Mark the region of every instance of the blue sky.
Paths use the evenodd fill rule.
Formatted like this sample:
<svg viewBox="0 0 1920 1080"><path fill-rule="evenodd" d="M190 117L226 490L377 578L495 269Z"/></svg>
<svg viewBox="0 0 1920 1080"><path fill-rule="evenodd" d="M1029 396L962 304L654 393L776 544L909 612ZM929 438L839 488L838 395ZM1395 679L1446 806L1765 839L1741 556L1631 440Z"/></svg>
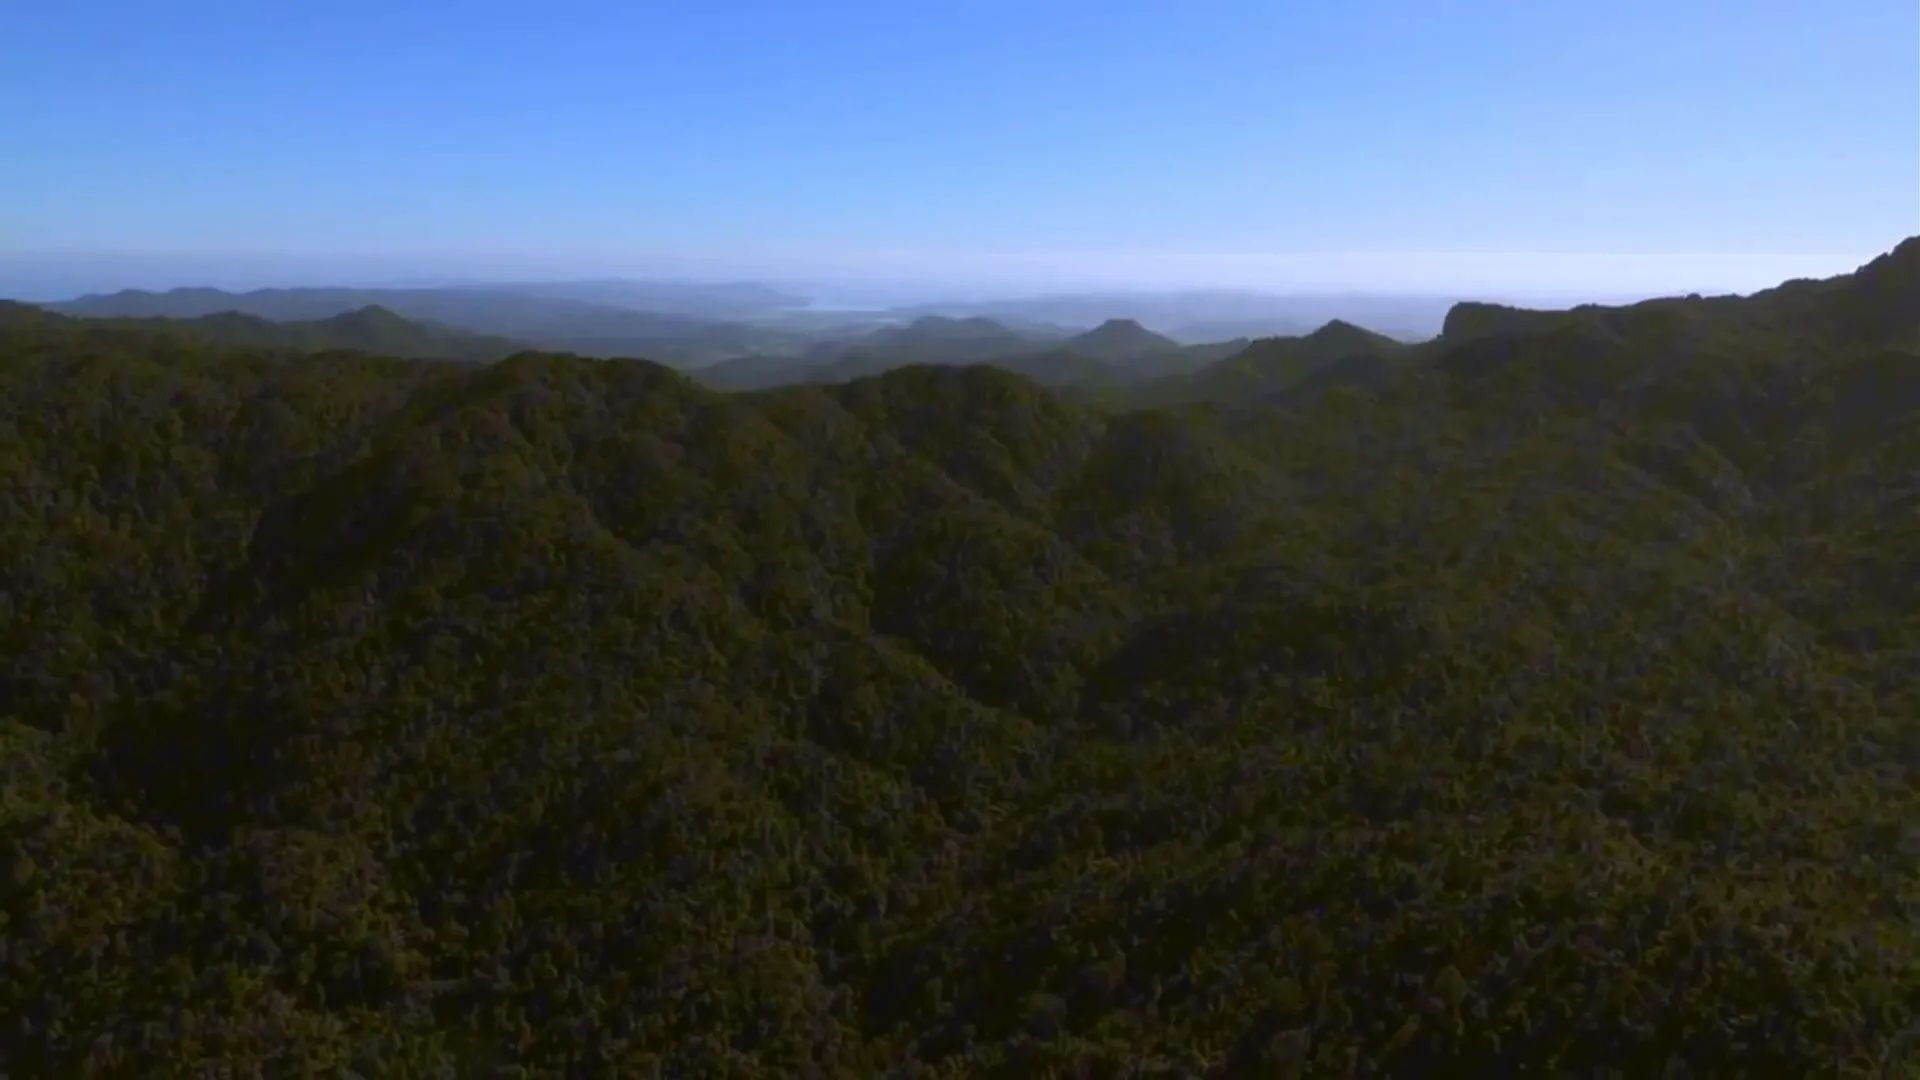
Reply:
<svg viewBox="0 0 1920 1080"><path fill-rule="evenodd" d="M1098 0L574 2L63 0L10 12L0 53L0 260L12 275L163 277L382 275L555 276L671 272L705 276L908 276L1032 285L1172 283L1517 292L1756 286L1789 274L1842 270L1920 230L1920 5L1913 0Z"/></svg>

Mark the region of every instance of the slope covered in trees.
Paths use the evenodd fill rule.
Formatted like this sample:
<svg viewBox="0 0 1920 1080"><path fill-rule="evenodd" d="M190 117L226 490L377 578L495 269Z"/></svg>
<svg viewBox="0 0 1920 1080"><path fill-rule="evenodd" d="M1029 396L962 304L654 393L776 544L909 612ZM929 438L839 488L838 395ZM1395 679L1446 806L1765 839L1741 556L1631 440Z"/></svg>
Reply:
<svg viewBox="0 0 1920 1080"><path fill-rule="evenodd" d="M543 288L506 286L455 288L291 288L230 292L209 288L181 288L162 293L137 290L91 295L45 306L71 316L191 320L234 313L279 322L316 322L376 307L407 319L530 343L535 346L598 356L647 356L664 363L692 366L750 353L798 349L809 336L750 322L668 310L638 310L624 302L593 302L580 297L595 290L560 285ZM613 301L623 290L602 288L602 301ZM654 298L672 303L671 290L653 290ZM646 290L626 290L626 302L637 300ZM689 307L684 289L678 307Z"/></svg>
<svg viewBox="0 0 1920 1080"><path fill-rule="evenodd" d="M1065 346L1094 358L1115 363L1125 363L1148 355L1173 351L1181 347L1173 340L1148 330L1133 319L1109 319L1097 326L1068 340Z"/></svg>
<svg viewBox="0 0 1920 1080"><path fill-rule="evenodd" d="M1749 299L1582 312L1480 328L1388 376L1297 406L1095 412L990 366L915 366L848 383L725 395L656 364L524 354L485 368L339 355L291 359L72 321L7 322L0 351L0 828L10 860L1 879L0 1056L13 1076L420 1075L1120 1077L1570 1075L1917 1075L1920 895L1920 489L1920 242L1852 276Z"/></svg>
<svg viewBox="0 0 1920 1080"><path fill-rule="evenodd" d="M186 318L155 317L94 319L71 327L81 333L170 336L214 345L299 353L351 351L413 359L455 359L482 362L498 360L529 348L510 339L480 334L422 320L409 320L381 307L372 306L327 317L308 320L275 321L231 311ZM0 319L20 325L60 323L69 317L32 306L0 302Z"/></svg>
<svg viewBox="0 0 1920 1080"><path fill-rule="evenodd" d="M1287 393L1297 385L1358 362L1370 373L1384 373L1397 361L1407 361L1422 354L1418 348L1344 321L1335 320L1304 336L1263 338L1195 371L1169 373L1157 378L1136 381L1124 388L1124 400L1137 405L1160 405L1197 402L1245 402Z"/></svg>

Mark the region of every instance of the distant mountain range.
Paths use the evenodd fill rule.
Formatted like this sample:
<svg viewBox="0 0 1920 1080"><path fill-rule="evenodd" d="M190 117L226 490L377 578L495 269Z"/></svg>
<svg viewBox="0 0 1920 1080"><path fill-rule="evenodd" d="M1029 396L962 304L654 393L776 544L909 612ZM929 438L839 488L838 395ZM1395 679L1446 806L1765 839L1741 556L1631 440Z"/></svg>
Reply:
<svg viewBox="0 0 1920 1080"><path fill-rule="evenodd" d="M984 319L1028 341L1061 340L1114 319L1129 322L1178 345L1298 335L1335 318L1381 329L1390 336L1411 340L1437 334L1449 303L1438 298L1375 296L1283 296L1249 292L1095 293L966 302L943 302L872 311L815 310L804 293L755 282L713 283L601 280L393 288L303 287L232 292L213 288L179 288L161 292L132 289L42 304L53 311L91 317L195 318L230 311L276 321L312 321L376 305L401 316L521 341L541 348L592 355L639 356L680 367L695 368L744 357L806 357L816 360L846 351L850 343L930 317L952 320ZM861 345L901 345L878 337Z"/></svg>
<svg viewBox="0 0 1920 1080"><path fill-rule="evenodd" d="M97 318L183 321L180 329L217 342L306 351L346 349L389 355L491 361L525 350L644 358L689 370L710 387L745 391L793 383L837 383L911 365L993 364L1083 397L1130 405L1273 399L1373 381L1427 354L1415 342L1424 334L1449 342L1562 317L1505 306L1414 297L1295 296L1219 291L1082 294L910 307L880 313L807 310L802 294L756 283L706 284L594 280L577 282L469 285L451 288L289 288L237 293L203 287L94 294L42 306L60 314ZM1816 288L1792 283L1773 293Z"/></svg>
<svg viewBox="0 0 1920 1080"><path fill-rule="evenodd" d="M909 366L995 365L1083 400L1117 406L1289 403L1312 399L1336 388L1373 386L1401 370L1439 362L1461 364L1509 337L1554 335L1598 348L1621 335L1698 351L1733 325L1776 340L1837 339L1860 328L1885 338L1915 328L1881 325L1906 309L1881 294L1905 279L1883 267L1915 257L1911 243L1846 279L1790 282L1750 297L1666 298L1625 306L1537 310L1480 302L1455 303L1441 316L1438 336L1415 343L1335 317L1306 333L1273 334L1190 344L1130 317L1110 317L1079 333L1039 317L1074 318L1079 299L1005 302L1021 322L1017 328L990 317L923 314L904 321L820 321L807 333L762 324L635 310L558 294L574 286L535 286L556 295L517 292L507 286L452 289L291 289L234 294L208 288L98 295L39 308L9 304L0 309L8 320L86 316L100 332L169 330L225 345L307 352L346 350L404 357L491 361L529 350L639 356L689 367L698 380L720 390L754 390L799 383L841 383ZM583 283L586 293L604 286L610 298L619 283ZM741 285L741 303L761 293Z"/></svg>
<svg viewBox="0 0 1920 1080"><path fill-rule="evenodd" d="M1192 291L1081 293L963 303L941 302L897 308L890 313L905 318L923 315L977 315L1007 323L1018 322L1090 327L1113 318L1128 319L1183 344L1258 337L1297 335L1336 319L1390 329L1391 336L1419 339L1435 335L1454 301L1444 297L1352 294L1288 295L1232 290L1196 290Z"/></svg>
<svg viewBox="0 0 1920 1080"><path fill-rule="evenodd" d="M1150 404L1261 399L1308 380L1355 379L1375 374L1373 366L1415 354L1402 342L1337 319L1308 334L1184 344L1128 318L1109 319L1077 335L1049 324L1026 324L1019 330L985 317L921 316L903 324L854 324L811 335L783 335L744 324L622 309L561 296L537 296L478 288L381 290L297 289L234 294L212 289L180 289L165 293L130 291L18 311L97 319L100 329L172 330L219 344L309 352L348 350L385 355L489 362L526 350L677 358L715 389L750 390L795 383L840 383L910 365L994 364L1050 386L1117 403ZM782 351L754 351L700 367L685 361L696 353L754 345L758 332ZM1528 319L1516 309L1462 307L1456 319ZM313 314L374 296L402 305L404 312L376 303L316 318ZM518 335L481 332L477 327L518 327Z"/></svg>
<svg viewBox="0 0 1920 1080"><path fill-rule="evenodd" d="M88 320L92 328L104 333L174 333L219 345L301 353L348 351L413 359L438 359L491 362L528 350L527 344L425 321L410 320L384 308L371 306L321 319L278 321L228 311L188 318L144 317L113 317ZM64 322L82 318L31 306L0 301L0 321L12 326L31 321Z"/></svg>
<svg viewBox="0 0 1920 1080"><path fill-rule="evenodd" d="M797 351L808 339L769 327L682 314L642 310L502 287L437 289L295 288L233 293L215 289L183 288L160 293L137 290L92 295L42 306L64 314L93 317L197 318L231 312L279 322L321 319L376 306L403 317L511 339L549 350L604 356L638 356L677 366L696 366L747 353Z"/></svg>
<svg viewBox="0 0 1920 1080"><path fill-rule="evenodd" d="M1187 346L1148 330L1132 319L1113 319L1077 335L1031 330L1022 332L983 317L953 318L928 314L902 326L882 328L853 339L819 343L799 356L750 356L724 362L695 373L706 384L722 389L752 389L797 382L841 382L913 364L944 365L990 363L1056 386L1116 385L1196 370L1240 351L1248 343L1243 340Z"/></svg>

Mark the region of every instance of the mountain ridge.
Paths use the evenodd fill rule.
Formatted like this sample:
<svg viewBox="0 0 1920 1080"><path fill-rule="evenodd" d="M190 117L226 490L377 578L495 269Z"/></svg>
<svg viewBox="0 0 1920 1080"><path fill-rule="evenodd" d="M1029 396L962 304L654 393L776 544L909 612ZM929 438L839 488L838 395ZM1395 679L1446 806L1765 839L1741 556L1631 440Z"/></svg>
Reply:
<svg viewBox="0 0 1920 1080"><path fill-rule="evenodd" d="M370 306L381 306L411 320L431 321L476 333L522 340L538 347L596 355L643 355L678 366L697 366L721 355L743 353L768 345L793 347L797 338L741 322L646 311L486 287L382 289L319 287L253 290L237 293L199 287L160 292L125 290L40 306L69 315L193 318L231 311L275 321L313 321Z"/></svg>
<svg viewBox="0 0 1920 1080"><path fill-rule="evenodd" d="M486 366L209 345L187 333L0 307L0 820L13 860L1 884L1 1055L24 1076L268 1074L805 1076L1296 1075L1897 1075L1912 1065L1920 938L1902 903L1919 889L1920 487L1919 281L1903 262L1759 298L1561 313L1540 327L1381 350L1382 378L1269 405L1250 395L1143 408L1093 407L990 364L912 364L845 382L723 393L661 363L524 352ZM1286 395L1355 360L1339 327L1256 353L1312 372L1251 384Z"/></svg>
<svg viewBox="0 0 1920 1080"><path fill-rule="evenodd" d="M350 351L415 359L455 359L486 363L529 350L529 345L496 336L479 334L425 320L409 320L377 304L313 320L275 321L228 310L190 318L144 318L131 316L91 319L58 313L39 306L0 302L0 317L50 326L70 322L121 335L142 333L197 338L218 346L282 350L304 353Z"/></svg>

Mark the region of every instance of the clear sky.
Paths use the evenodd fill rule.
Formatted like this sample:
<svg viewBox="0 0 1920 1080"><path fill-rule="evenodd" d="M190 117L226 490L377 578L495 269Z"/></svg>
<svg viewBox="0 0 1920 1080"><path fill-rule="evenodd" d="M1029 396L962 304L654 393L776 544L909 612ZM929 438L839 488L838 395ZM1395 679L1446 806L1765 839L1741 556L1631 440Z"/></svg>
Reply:
<svg viewBox="0 0 1920 1080"><path fill-rule="evenodd" d="M122 284L291 283L318 275L884 275L1039 285L1171 283L1506 292L1755 287L1788 275L1842 271L1920 230L1920 4L1913 0L902 0L619 2L462 0L61 0L15 5L0 33L0 258L11 275L140 277ZM150 280L197 273L220 282Z"/></svg>

